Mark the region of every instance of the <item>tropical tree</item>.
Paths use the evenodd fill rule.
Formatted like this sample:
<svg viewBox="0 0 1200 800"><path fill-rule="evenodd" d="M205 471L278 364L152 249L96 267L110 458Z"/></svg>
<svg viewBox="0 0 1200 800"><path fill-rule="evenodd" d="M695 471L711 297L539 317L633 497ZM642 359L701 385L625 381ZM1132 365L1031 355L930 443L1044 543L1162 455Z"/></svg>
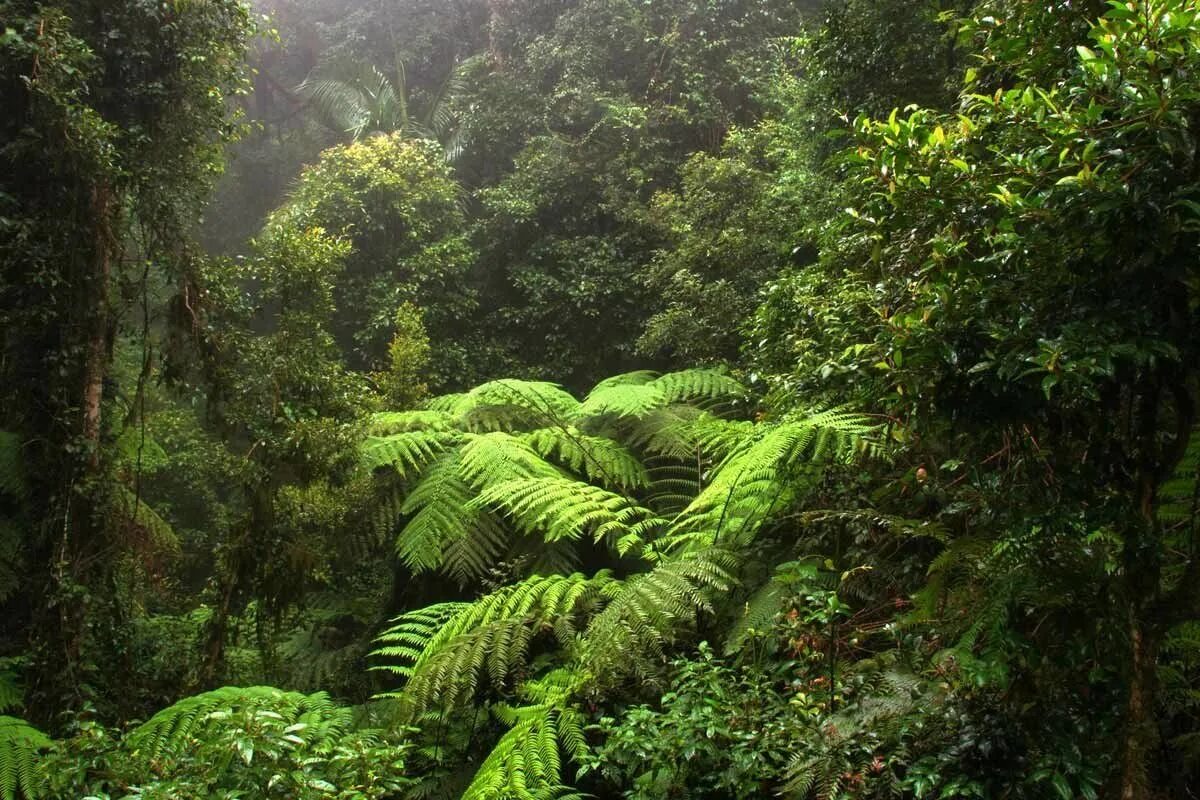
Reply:
<svg viewBox="0 0 1200 800"><path fill-rule="evenodd" d="M1142 798L1151 792L1151 747L1167 731L1154 722L1157 663L1165 637L1200 614L1195 514L1178 506L1180 487L1186 495L1196 419L1196 274L1198 165L1195 132L1200 96L1190 76L1200 62L1200 8L1194 1L1115 2L1090 23L1079 8L1060 16L1058 4L989 4L970 30L980 44L980 64L967 73L957 116L926 110L895 111L886 119L858 118L846 163L845 213L827 228L822 260L776 284L759 314L757 340L767 344L762 364L778 371L780 393L866 403L908 423L918 455L931 469L942 463L940 513L964 541L949 546L943 565L974 561L981 536L997 550L966 573L988 586L961 634L979 649L981 630L1017 673L1029 669L1017 654L1047 631L1020 623L1066 604L1088 611L1058 616L1057 642L1110 641L1126 662L1094 675L1092 688L1123 707L1119 735L1108 741L1117 754L1114 796ZM1047 658L1064 682L1079 667L1078 654L1067 647ZM1063 709L1047 699L1058 684L1043 665L1030 703ZM1058 566L1055 593L1037 591L1050 576L1042 560L1051 551ZM1080 701L1068 715L1084 721L1094 712ZM1057 47L1063 36L1075 36L1073 50ZM1020 491L1019 508L1005 494Z"/></svg>

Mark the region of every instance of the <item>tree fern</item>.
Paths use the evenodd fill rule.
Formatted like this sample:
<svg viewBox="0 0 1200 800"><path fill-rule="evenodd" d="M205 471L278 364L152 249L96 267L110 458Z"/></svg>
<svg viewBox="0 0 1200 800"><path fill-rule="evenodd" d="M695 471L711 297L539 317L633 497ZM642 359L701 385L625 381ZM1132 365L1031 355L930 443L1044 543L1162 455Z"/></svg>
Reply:
<svg viewBox="0 0 1200 800"><path fill-rule="evenodd" d="M429 402L427 427L417 415L378 418L373 448L396 436L398 455L366 462L389 466L406 496L397 513L405 521L396 539L399 555L412 569L443 569L463 577L484 575L488 569L564 568L573 562L571 545L586 538L632 566L633 574L622 581L603 571L593 577L540 571L467 603L442 604L398 617L378 641L377 666L401 679L394 693L409 720L473 703L484 691L526 698L525 705L495 705L496 717L510 727L480 768L465 798L550 797L563 790L561 753L573 753L581 740L572 710L584 695L593 696L633 675L651 678L661 673L668 646L690 633L739 586L738 571L753 535L779 509L787 507L832 464L847 462L870 450L875 427L863 417L832 409L768 424L729 420L691 405L740 396L742 387L719 371L695 370L668 374L632 373L601 382L581 403L552 383L497 380L466 393ZM778 609L783 583L770 585L753 598L745 617L766 620ZM533 643L538 639L555 649L531 662ZM421 436L446 444L431 457Z"/></svg>
<svg viewBox="0 0 1200 800"><path fill-rule="evenodd" d="M52 744L49 737L23 720L15 717L0 715L0 800L11 800L22 798L32 800L44 796L44 783L38 772L39 752Z"/></svg>
<svg viewBox="0 0 1200 800"><path fill-rule="evenodd" d="M672 536L663 546L705 546L727 531L752 534L755 525L762 522L778 505L796 489L800 468L831 461L843 463L872 447L871 437L877 428L864 416L837 410L827 410L769 425L761 425L741 442L733 446L714 472L712 479L678 518L671 531ZM809 471L812 478L819 476L820 471Z"/></svg>
<svg viewBox="0 0 1200 800"><path fill-rule="evenodd" d="M630 673L646 673L648 661L662 656L663 645L681 631L693 625L700 611L712 610L715 599L737 583L734 573L738 562L737 554L714 547L702 552L692 553L661 563L649 571L627 579L609 605L590 622L584 637L582 657L590 673L605 681L612 681Z"/></svg>
<svg viewBox="0 0 1200 800"><path fill-rule="evenodd" d="M440 432L455 430L455 418L447 412L429 409L379 412L370 416L367 422L367 433L372 436L387 436L393 434L413 431Z"/></svg>
<svg viewBox="0 0 1200 800"><path fill-rule="evenodd" d="M462 796L462 800L490 800L503 797L524 800L572 800L583 797L563 785L560 745L571 759L579 760L587 751L583 733L583 714L574 707L563 707L551 701L536 705L513 707L502 705L495 709L497 718L511 726L481 765L471 783Z"/></svg>
<svg viewBox="0 0 1200 800"><path fill-rule="evenodd" d="M716 370L696 369L664 374L651 379L652 373L644 372L632 373L602 381L586 396L579 413L586 417L610 415L620 417L643 418L665 405L687 402L710 401L744 394L745 390L737 381Z"/></svg>
<svg viewBox="0 0 1200 800"><path fill-rule="evenodd" d="M181 547L179 539L173 527L130 489L122 485L116 485L113 490L113 513L115 518L127 528L127 542L143 553L178 553Z"/></svg>
<svg viewBox="0 0 1200 800"><path fill-rule="evenodd" d="M461 426L474 431L512 430L544 427L571 420L578 412L580 405L575 398L556 384L545 382L504 379L483 384L458 397L450 408Z"/></svg>
<svg viewBox="0 0 1200 800"><path fill-rule="evenodd" d="M533 477L555 477L561 475L560 471L544 459L524 440L504 432L494 432L470 437L460 450L460 474L465 481L479 490L507 481Z"/></svg>

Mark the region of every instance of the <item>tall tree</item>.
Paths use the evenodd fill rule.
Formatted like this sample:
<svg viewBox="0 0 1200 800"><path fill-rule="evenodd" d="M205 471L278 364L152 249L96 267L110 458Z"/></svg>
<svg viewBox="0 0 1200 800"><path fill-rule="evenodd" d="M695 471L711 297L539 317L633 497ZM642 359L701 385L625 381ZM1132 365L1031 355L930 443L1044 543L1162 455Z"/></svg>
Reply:
<svg viewBox="0 0 1200 800"><path fill-rule="evenodd" d="M115 387L110 380L114 341L151 272L169 274L187 304L191 287L188 236L213 175L219 170L221 146L234 132L224 99L243 87L244 49L251 25L247 9L236 0L36 4L15 0L1 5L6 28L0 43L0 91L6 114L0 126L0 217L0 294L4 331L4 426L19 432L41 526L27 535L42 600L18 613L35 613L46 682L75 691L84 681L88 624L106 591L105 578L114 551L125 549L108 473L110 444L124 422L117 412L117 396L137 397L147 372L135 386Z"/></svg>

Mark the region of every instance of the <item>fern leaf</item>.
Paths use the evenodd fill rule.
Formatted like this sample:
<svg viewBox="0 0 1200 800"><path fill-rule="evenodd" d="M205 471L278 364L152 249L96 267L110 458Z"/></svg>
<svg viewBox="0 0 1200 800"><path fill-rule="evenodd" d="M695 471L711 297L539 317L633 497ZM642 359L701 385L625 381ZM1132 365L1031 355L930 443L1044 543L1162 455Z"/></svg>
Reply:
<svg viewBox="0 0 1200 800"><path fill-rule="evenodd" d="M441 411L427 409L425 410L395 411L379 412L370 417L367 424L367 433L373 436L387 436L392 434L416 431L437 432L447 432L455 429L455 419L451 414Z"/></svg>
<svg viewBox="0 0 1200 800"><path fill-rule="evenodd" d="M648 476L645 467L628 449L615 440L605 437L588 435L573 427L560 428L556 427L540 429L526 435L523 439L543 458L550 459L591 480L600 482L612 489L630 490L647 486Z"/></svg>
<svg viewBox="0 0 1200 800"><path fill-rule="evenodd" d="M568 478L554 477L536 477L510 481L490 487L479 495L475 505L503 510L522 532L528 535L539 535L549 542L580 538L589 531L597 541L609 535L621 536L629 532L630 526L654 518L653 513L632 503L629 499L602 488Z"/></svg>
<svg viewBox="0 0 1200 800"><path fill-rule="evenodd" d="M557 630L560 636L569 635L576 613L605 601L605 588L614 581L609 572L603 571L591 578L577 573L569 576L533 576L519 583L504 587L472 603L456 607L432 636L406 615L383 641L390 651L379 651L379 655L412 659L406 671L407 682L401 695L410 708L420 712L439 701L454 705L471 699L485 670L494 685L500 686L513 670L524 663L532 636L544 630ZM415 650L418 644L421 650L415 657L403 648ZM434 611L426 610L427 617L447 609L440 607Z"/></svg>
<svg viewBox="0 0 1200 800"><path fill-rule="evenodd" d="M400 509L401 514L410 517L397 536L396 545L397 554L410 569L418 572L437 569L445 563L446 553L452 544L461 543L456 551L458 569L468 574L472 564L487 564L497 556L503 547L503 534L492 519L471 503L476 493L462 477L462 452L450 451L441 456L425 471L423 479L409 495Z"/></svg>
<svg viewBox="0 0 1200 800"><path fill-rule="evenodd" d="M757 589L748 599L738 617L726 636L725 649L726 655L733 655L742 649L747 639L754 631L768 628L781 608L787 593L784 583L773 578Z"/></svg>
<svg viewBox="0 0 1200 800"><path fill-rule="evenodd" d="M460 434L450 432L423 430L411 430L382 436L369 436L360 448L360 464L369 471L384 467L392 467L401 477L411 477L422 469L439 454L459 441Z"/></svg>
<svg viewBox="0 0 1200 800"><path fill-rule="evenodd" d="M650 384L662 391L666 403L670 404L703 400L716 400L726 397L742 396L746 394L746 388L733 378L718 370L710 369L692 369L664 374Z"/></svg>
<svg viewBox="0 0 1200 800"><path fill-rule="evenodd" d="M13 800L19 796L27 800L36 800L44 795L45 785L37 770L38 752L51 746L52 742L46 735L23 720L15 717L0 715L0 799Z"/></svg>
<svg viewBox="0 0 1200 800"><path fill-rule="evenodd" d="M511 430L523 428L537 428L560 424L575 417L579 409L579 402L558 385L546 382L503 379L483 384L458 398L451 409L466 429L480 431Z"/></svg>
<svg viewBox="0 0 1200 800"><path fill-rule="evenodd" d="M124 486L115 486L113 496L114 516L126 524L138 537L128 537L130 542L136 544L140 550L153 553L177 554L180 550L181 544L173 527L130 489Z"/></svg>
<svg viewBox="0 0 1200 800"><path fill-rule="evenodd" d="M460 474L467 483L480 490L505 481L538 476L547 477L561 475L559 470L547 462L527 443L519 438L503 432L493 432L472 437L462 448L460 455L461 463Z"/></svg>

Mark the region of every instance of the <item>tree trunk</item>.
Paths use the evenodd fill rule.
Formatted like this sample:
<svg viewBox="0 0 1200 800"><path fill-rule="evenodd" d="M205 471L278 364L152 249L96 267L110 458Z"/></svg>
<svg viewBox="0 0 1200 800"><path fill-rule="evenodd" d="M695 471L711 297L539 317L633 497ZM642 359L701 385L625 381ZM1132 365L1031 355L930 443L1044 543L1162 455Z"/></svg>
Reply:
<svg viewBox="0 0 1200 800"><path fill-rule="evenodd" d="M1152 627L1142 623L1136 610L1131 609L1129 622L1130 652L1129 689L1125 712L1125 731L1121 757L1120 800L1147 800L1149 796L1149 784L1146 768L1149 755L1153 748L1156 735L1155 722L1152 715L1156 680L1156 664L1160 639Z"/></svg>
<svg viewBox="0 0 1200 800"><path fill-rule="evenodd" d="M82 412L81 431L82 444L87 448L87 471L94 474L100 467L101 408L104 382L108 368L108 328L109 324L108 291L111 269L111 234L108 223L111 191L105 182L94 187L92 194L92 221L94 228L93 255L84 290L83 317L85 321L85 342L81 406Z"/></svg>

